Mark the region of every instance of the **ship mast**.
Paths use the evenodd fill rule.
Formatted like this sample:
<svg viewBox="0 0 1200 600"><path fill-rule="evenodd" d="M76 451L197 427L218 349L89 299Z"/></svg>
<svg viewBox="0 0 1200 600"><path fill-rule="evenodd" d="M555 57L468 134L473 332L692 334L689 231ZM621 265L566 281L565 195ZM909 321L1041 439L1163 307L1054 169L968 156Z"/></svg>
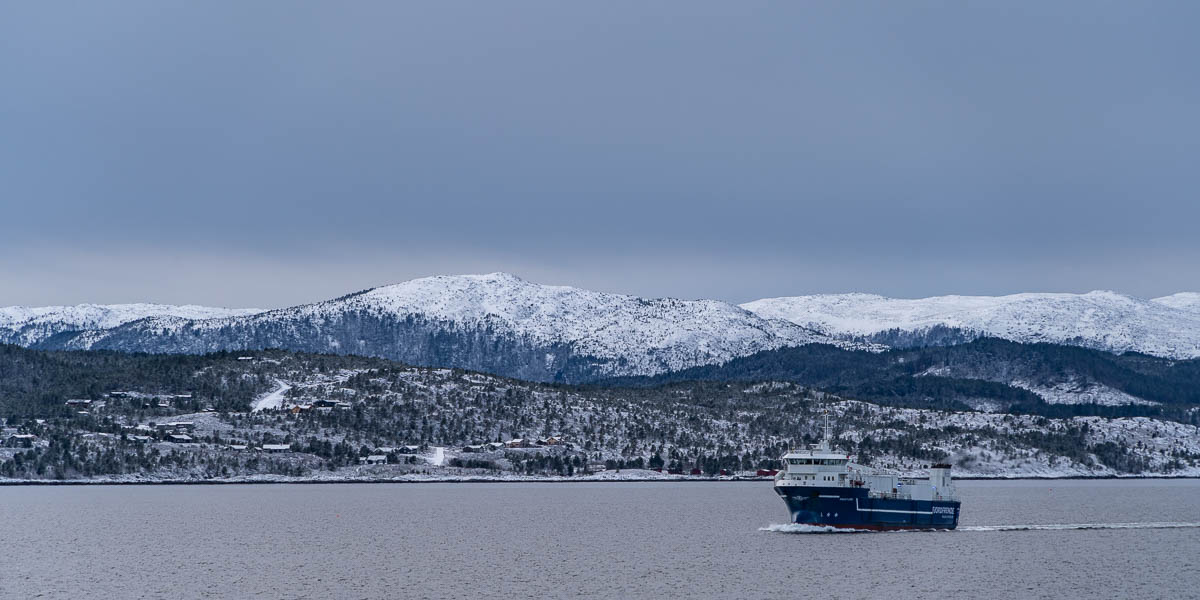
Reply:
<svg viewBox="0 0 1200 600"><path fill-rule="evenodd" d="M823 409L824 421L823 429L824 431L823 436L819 448L823 450L828 450L832 449L831 443L832 441L832 427L830 421L830 412L827 406Z"/></svg>
<svg viewBox="0 0 1200 600"><path fill-rule="evenodd" d="M832 428L830 420L830 412L827 407L824 412L825 412L824 439L827 443L832 441Z"/></svg>

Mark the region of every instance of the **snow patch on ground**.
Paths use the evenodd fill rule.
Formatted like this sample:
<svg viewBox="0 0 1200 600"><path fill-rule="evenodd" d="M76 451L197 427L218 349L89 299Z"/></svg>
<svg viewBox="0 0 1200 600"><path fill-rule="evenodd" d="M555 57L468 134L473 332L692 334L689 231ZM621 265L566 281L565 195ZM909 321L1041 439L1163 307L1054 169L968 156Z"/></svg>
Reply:
<svg viewBox="0 0 1200 600"><path fill-rule="evenodd" d="M274 390L262 396L253 403L252 408L252 412L259 412L270 409L278 409L282 407L284 403L286 394L293 386L280 380L276 380L277 386Z"/></svg>
<svg viewBox="0 0 1200 600"><path fill-rule="evenodd" d="M1036 385L1030 382L1022 380L1014 380L1010 385L1027 390L1036 394L1049 404L1093 404L1109 406L1132 405L1155 405L1159 403L1134 396L1120 390L1100 384L1070 380L1049 386L1043 385Z"/></svg>

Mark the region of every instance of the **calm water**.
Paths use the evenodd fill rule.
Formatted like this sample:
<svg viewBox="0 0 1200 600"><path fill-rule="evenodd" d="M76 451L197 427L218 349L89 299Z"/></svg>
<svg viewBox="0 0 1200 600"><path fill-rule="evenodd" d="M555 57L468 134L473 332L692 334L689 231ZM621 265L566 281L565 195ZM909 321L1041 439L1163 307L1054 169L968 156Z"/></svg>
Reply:
<svg viewBox="0 0 1200 600"><path fill-rule="evenodd" d="M1200 481L1079 481L961 482L964 505L960 532L792 534L761 530L787 521L786 510L767 482L713 483L473 484L19 487L0 487L0 596L7 598L643 598L1200 598L1200 526L1155 528L1114 524L1200 523ZM1058 528L1070 524L1095 524L1102 528ZM1042 526L1014 531L999 526Z"/></svg>

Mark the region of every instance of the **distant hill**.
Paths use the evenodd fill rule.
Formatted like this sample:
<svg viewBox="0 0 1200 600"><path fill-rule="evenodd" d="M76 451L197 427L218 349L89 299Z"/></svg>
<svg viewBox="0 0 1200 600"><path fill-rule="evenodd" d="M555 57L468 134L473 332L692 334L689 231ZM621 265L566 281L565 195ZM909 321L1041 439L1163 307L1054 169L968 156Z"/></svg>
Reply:
<svg viewBox="0 0 1200 600"><path fill-rule="evenodd" d="M899 299L867 294L816 295L764 299L740 305L764 318L786 320L840 339L877 343L893 347L914 347L955 344L981 337L995 337L1023 343L1046 342L1084 347L1118 353L1135 352L1172 358L1200 358L1200 293L1182 293L1148 301L1112 292L1096 291L1084 294L1027 293L1004 296L943 296L918 299Z"/></svg>
<svg viewBox="0 0 1200 600"><path fill-rule="evenodd" d="M998 297L947 296L905 301L863 294L765 299L739 306L713 300L654 299L532 283L505 273L478 275L428 277L358 292L327 301L268 311L140 304L0 309L0 342L47 350L109 350L163 354L186 354L278 348L292 351L378 357L420 366L464 368L537 382L586 383L625 377L647 377L724 364L769 352L800 347L826 369L832 348L852 356L833 372L872 371L859 379L879 382L879 373L898 374L872 351L959 346L981 338L998 338L1029 345L1043 343L1119 354L1133 352L1173 359L1200 357L1200 294L1181 293L1151 301L1108 292L1081 294L1022 294ZM949 378L975 382L958 384L954 395L970 406L1010 405L1034 397L1056 404L1145 405L1163 402L1155 386L1136 387L1125 377L1119 386L1084 373L1073 361L1102 361L1111 359L1058 351L1057 373L1030 373L1023 353L1046 354L1046 350L1013 350L995 365L966 369L959 364L931 366L926 374L903 373L906 398L924 395L944 401L947 393L925 389ZM1003 385L1012 390L991 389L975 400L965 389L981 382Z"/></svg>
<svg viewBox="0 0 1200 600"><path fill-rule="evenodd" d="M78 332L111 329L130 322L153 317L171 317L196 320L250 315L264 312L260 309L233 309L186 305L182 306L138 303L108 305L86 304L71 306L26 307L22 306L0 307L0 342L29 346L36 345L61 334L73 334Z"/></svg>
<svg viewBox="0 0 1200 600"><path fill-rule="evenodd" d="M798 383L849 397L890 404L1059 415L1077 414L1146 415L1172 414L1190 421L1196 413L1189 408L1200 403L1200 359L1179 361L1136 354L1117 355L1089 349L1053 344L1020 344L990 337L954 346L895 350L881 353L853 351L818 344L766 351L719 365L696 367L653 377L612 379L607 384L655 386L686 381L782 381Z"/></svg>
<svg viewBox="0 0 1200 600"><path fill-rule="evenodd" d="M1106 407L1047 405L1041 407L1114 411L1180 409L1172 418L1023 415L886 406L907 400L903 390L869 378L875 367L827 376L837 387L868 376L862 390L890 402L861 402L799 384L776 381L695 381L635 387L576 386L534 383L463 370L412 367L383 359L276 351L176 355L88 351L51 352L0 344L0 483L54 480L129 481L429 480L471 477L570 476L603 468L614 478L670 477L644 468L715 474L777 467L782 453L817 439L823 410L833 412L835 442L865 464L912 474L931 462L952 462L959 476L1025 476L1200 475L1200 442L1196 411L1180 405ZM797 352L898 364L898 356L845 352L830 347L804 346L738 360L762 375L778 375ZM956 355L963 364L1000 358L1014 343L978 342L972 356ZM913 389L963 391L957 379L909 376L909 380L933 384ZM1159 359L1123 366L1152 375L1164 368ZM1034 359L1055 370L1059 346ZM369 455L385 456L387 465L362 465ZM492 444L516 438L528 441L516 447ZM810 361L812 377L829 366ZM535 443L552 435L566 444ZM1100 376L1108 367L1097 364L1091 373ZM1178 375L1159 373L1156 380L1171 380Z"/></svg>
<svg viewBox="0 0 1200 600"><path fill-rule="evenodd" d="M106 349L133 352L200 354L213 351L276 348L296 351L377 356L417 365L467 368L534 381L577 382L618 375L650 375L698 365L717 363L769 349L822 342L852 347L863 345L835 340L788 322L765 319L731 304L710 300L652 299L531 283L506 273L484 275L424 278L356 293L324 302L240 316L196 318L167 314L135 320L112 327L62 332L24 344L41 349Z"/></svg>

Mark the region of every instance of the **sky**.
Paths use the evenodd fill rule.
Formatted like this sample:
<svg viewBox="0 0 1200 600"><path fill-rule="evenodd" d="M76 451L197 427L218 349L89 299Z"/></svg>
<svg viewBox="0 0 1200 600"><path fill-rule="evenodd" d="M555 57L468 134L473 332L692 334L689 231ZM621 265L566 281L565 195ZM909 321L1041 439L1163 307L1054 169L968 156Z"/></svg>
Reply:
<svg viewBox="0 0 1200 600"><path fill-rule="evenodd" d="M642 295L746 301L762 297L859 291L903 297L1108 289L1146 298L1200 289L1200 86L1199 3L1191 2L391 2L127 2L110 3L3 3L0 7L0 306L150 301L271 308L314 301L426 275L507 271L533 281Z"/></svg>

